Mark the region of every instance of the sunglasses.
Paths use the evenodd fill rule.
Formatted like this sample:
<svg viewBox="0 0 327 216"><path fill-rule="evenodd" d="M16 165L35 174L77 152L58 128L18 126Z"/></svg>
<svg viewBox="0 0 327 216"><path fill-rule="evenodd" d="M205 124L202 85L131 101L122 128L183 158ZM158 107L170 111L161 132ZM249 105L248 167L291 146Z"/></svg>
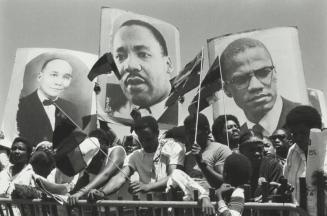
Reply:
<svg viewBox="0 0 327 216"><path fill-rule="evenodd" d="M273 135L269 137L271 140L277 140L275 139L284 140L287 136L284 134L279 134L277 135Z"/></svg>

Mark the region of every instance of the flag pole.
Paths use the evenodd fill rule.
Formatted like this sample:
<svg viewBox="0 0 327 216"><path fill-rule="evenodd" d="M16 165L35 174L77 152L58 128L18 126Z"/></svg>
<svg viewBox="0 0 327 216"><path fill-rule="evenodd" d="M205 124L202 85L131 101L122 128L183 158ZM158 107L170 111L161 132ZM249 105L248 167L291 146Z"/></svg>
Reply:
<svg viewBox="0 0 327 216"><path fill-rule="evenodd" d="M204 49L202 46L201 55L201 64L200 75L198 91L198 100L197 105L196 116L195 133L195 138L194 142L197 144L198 125L198 120L199 112L200 102L201 90L201 86L203 70L203 59Z"/></svg>
<svg viewBox="0 0 327 216"><path fill-rule="evenodd" d="M74 125L75 126L80 130L83 131L83 130L69 115L59 106L54 102L55 107L59 109ZM105 152L100 148L99 147L99 151L104 154L109 161L113 162L113 164L120 172L123 172L121 168L114 162L112 161L110 157L107 156L109 155ZM92 143L96 146L98 145L91 139L90 138L91 143ZM130 178L126 176L125 178L127 178L130 182L131 180ZM88 138L89 138L88 134L87 137Z"/></svg>
<svg viewBox="0 0 327 216"><path fill-rule="evenodd" d="M225 124L226 138L227 144L230 149L230 145L229 138L227 130L228 130L227 125L227 120L226 109L225 96L226 95L222 94L223 100L223 111L225 120ZM221 65L220 61L220 57L218 53L217 59L218 57L219 71L220 75L221 79L220 78L222 89L224 89L224 83L222 73Z"/></svg>

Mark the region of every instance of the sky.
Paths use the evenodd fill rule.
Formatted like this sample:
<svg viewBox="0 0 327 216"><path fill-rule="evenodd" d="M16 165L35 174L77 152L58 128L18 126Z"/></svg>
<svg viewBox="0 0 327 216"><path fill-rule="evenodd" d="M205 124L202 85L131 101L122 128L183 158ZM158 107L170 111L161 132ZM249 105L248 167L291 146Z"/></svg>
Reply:
<svg viewBox="0 0 327 216"><path fill-rule="evenodd" d="M307 87L319 89L327 93L327 64L325 59L327 54L327 46L325 41L327 34L327 1L323 0L246 0L174 0L115 0L111 1L99 0L18 0L0 0L0 123L2 122L4 109L14 64L16 48L38 47L59 48L75 50L98 54L99 50L100 15L101 7L112 7L150 16L169 22L177 27L180 31L181 63L185 64L193 58L206 43L207 39L221 35L249 30L282 26L297 26L299 30L299 35L303 64Z"/></svg>

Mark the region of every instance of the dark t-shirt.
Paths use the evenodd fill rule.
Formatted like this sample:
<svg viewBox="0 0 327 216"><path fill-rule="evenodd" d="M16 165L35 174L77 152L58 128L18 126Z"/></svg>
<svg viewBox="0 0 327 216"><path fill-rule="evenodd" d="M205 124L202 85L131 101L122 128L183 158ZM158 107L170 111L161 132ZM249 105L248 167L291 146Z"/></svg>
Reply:
<svg viewBox="0 0 327 216"><path fill-rule="evenodd" d="M279 182L283 174L283 168L281 164L279 162L277 158L269 157L263 157L263 158L260 165L259 172L258 171L254 169L253 172L251 182L251 186L253 195L256 197L262 194L262 191L260 187L258 187L258 179L262 177L268 182Z"/></svg>

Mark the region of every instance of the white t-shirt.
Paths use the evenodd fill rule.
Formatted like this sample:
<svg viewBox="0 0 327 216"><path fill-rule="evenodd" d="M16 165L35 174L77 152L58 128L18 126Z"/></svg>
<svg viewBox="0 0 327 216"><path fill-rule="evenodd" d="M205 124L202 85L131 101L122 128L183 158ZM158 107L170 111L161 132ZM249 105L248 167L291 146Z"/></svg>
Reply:
<svg viewBox="0 0 327 216"><path fill-rule="evenodd" d="M146 153L143 149L139 149L133 152L127 157L125 161L124 166L129 166L131 169L139 174L140 182L147 184L151 182L155 182L165 177L167 177L167 173L169 165L182 165L182 167L184 163L185 151L185 147L181 144L172 139L160 139L159 144L157 150L153 153Z"/></svg>

